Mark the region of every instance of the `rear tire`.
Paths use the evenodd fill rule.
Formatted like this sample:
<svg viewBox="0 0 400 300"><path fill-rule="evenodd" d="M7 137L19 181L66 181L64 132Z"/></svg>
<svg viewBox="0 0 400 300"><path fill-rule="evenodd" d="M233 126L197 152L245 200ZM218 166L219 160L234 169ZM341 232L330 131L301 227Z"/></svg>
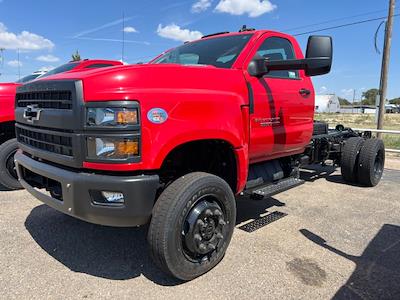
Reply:
<svg viewBox="0 0 400 300"><path fill-rule="evenodd" d="M184 176L176 180L163 191L156 203L153 210L153 214L148 233L148 242L154 262L165 272L179 279L188 281L204 274L216 266L223 258L231 239L236 219L236 209L235 198L229 186L222 178L206 173L196 172Z"/></svg>
<svg viewBox="0 0 400 300"><path fill-rule="evenodd" d="M343 149L341 160L341 170L342 176L345 181L349 183L357 183L358 179L358 167L359 155L361 150L364 143L364 139L360 137L352 137L347 140L345 145Z"/></svg>
<svg viewBox="0 0 400 300"><path fill-rule="evenodd" d="M360 153L358 171L359 183L365 186L372 187L376 186L380 181L382 177L384 168L385 158L385 149L383 141L379 139L370 139L365 141Z"/></svg>
<svg viewBox="0 0 400 300"><path fill-rule="evenodd" d="M13 190L22 189L22 187L18 180L16 172L14 159L14 155L18 149L16 138L13 139L9 140L0 145L0 184L8 189Z"/></svg>

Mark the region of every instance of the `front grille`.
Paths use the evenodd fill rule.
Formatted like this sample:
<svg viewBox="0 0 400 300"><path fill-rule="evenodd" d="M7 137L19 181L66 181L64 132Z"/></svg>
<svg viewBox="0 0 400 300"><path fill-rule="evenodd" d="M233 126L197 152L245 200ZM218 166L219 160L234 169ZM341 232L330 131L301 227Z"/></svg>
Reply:
<svg viewBox="0 0 400 300"><path fill-rule="evenodd" d="M40 108L57 109L72 109L72 95L71 91L36 91L34 92L29 92L17 93L16 96L17 107L26 107L29 105L36 105Z"/></svg>
<svg viewBox="0 0 400 300"><path fill-rule="evenodd" d="M36 148L53 153L72 157L73 155L72 138L68 136L63 136L55 134L46 133L33 129L29 129L18 127L16 127L17 138L20 143Z"/></svg>

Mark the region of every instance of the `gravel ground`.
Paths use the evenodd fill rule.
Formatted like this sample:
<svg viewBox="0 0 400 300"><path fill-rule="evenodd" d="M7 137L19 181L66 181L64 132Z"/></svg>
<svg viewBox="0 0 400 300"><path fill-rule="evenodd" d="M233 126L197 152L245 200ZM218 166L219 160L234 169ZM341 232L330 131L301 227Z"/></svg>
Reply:
<svg viewBox="0 0 400 300"><path fill-rule="evenodd" d="M307 182L302 186L261 201L254 201L244 198L238 200L238 224L226 256L220 265L207 274L191 282L183 283L167 277L154 266L147 253L146 229L112 228L93 225L68 217L40 203L25 191L8 192L0 189L0 299L61 299L72 298L101 299L105 298L132 299L162 298L167 299L231 299L235 297L265 299L400 299L400 200L399 196L400 170L395 170L399 165L394 161L388 165L381 183L377 188L365 188L343 184L340 174L330 167L317 167L311 170L304 170L302 176ZM250 234L238 227L259 217L275 211L284 212L286 216Z"/></svg>

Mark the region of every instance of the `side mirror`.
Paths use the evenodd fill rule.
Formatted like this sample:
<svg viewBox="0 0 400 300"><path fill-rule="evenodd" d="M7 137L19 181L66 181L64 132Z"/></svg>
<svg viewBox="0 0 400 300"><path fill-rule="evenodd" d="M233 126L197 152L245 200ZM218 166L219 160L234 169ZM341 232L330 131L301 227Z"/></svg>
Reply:
<svg viewBox="0 0 400 300"><path fill-rule="evenodd" d="M305 70L306 76L314 76L326 74L330 72L332 64L333 51L332 42L332 38L327 36L309 36L306 54L306 59L272 60L274 61L266 60L262 57L256 57L249 65L248 70L250 75L260 77L268 74L268 72L276 70L284 71L295 70Z"/></svg>
<svg viewBox="0 0 400 300"><path fill-rule="evenodd" d="M306 65L305 71L307 76L314 76L326 74L330 72L332 64L333 53L332 38L327 36L310 36L308 40L306 55L307 67Z"/></svg>

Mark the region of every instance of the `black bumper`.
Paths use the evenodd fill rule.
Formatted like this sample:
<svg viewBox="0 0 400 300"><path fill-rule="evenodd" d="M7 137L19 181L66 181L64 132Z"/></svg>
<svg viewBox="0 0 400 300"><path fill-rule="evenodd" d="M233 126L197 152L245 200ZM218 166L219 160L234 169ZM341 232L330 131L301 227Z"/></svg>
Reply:
<svg viewBox="0 0 400 300"><path fill-rule="evenodd" d="M28 190L31 194L44 203L61 212L88 222L102 225L124 227L145 225L149 220L155 200L157 190L159 186L159 177L155 175L129 176L113 176L74 172L37 161L25 155L20 151L15 154L16 163L19 179L23 187ZM32 173L59 183L62 191L62 200L54 198L31 185L25 177L28 171ZM124 197L124 204L120 206L107 206L94 204L93 192L110 191L123 193Z"/></svg>

